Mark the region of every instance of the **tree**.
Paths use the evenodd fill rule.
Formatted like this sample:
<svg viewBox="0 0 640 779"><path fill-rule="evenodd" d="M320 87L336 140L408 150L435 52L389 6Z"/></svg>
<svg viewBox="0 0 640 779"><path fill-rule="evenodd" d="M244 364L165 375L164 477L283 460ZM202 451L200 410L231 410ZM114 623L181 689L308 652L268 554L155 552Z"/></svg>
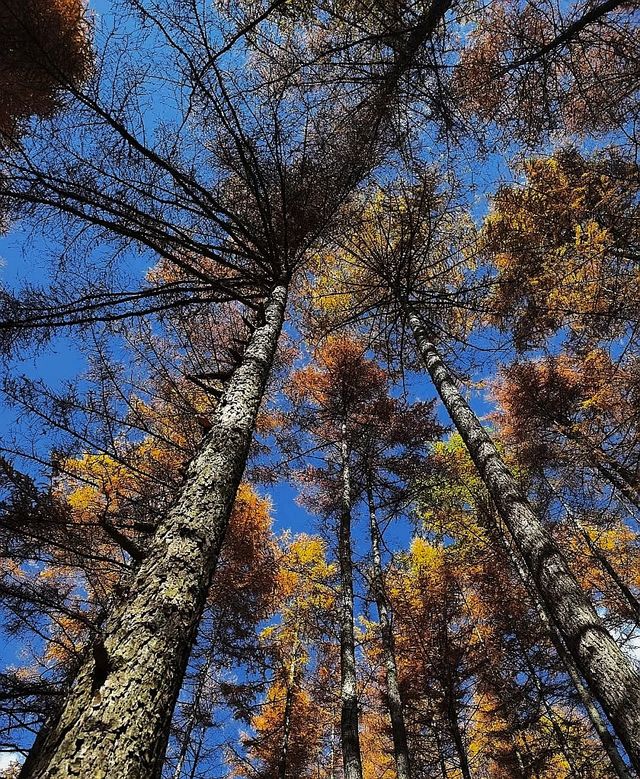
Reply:
<svg viewBox="0 0 640 779"><path fill-rule="evenodd" d="M419 24L397 34L406 51L372 66L372 76L356 94L337 85L329 111L304 117L301 131L295 110L286 117L289 97L299 94L297 82L288 75L253 115L246 101L260 83L261 68L243 72L244 82L240 95L211 59L210 28L197 13L184 28L183 20L134 3L134 10L147 22L146 31L159 35L165 46L158 49L185 68L185 81L209 138L198 146L208 161L198 175L179 121L168 149L161 137L152 149L133 127L130 102L106 101L104 92L74 90L76 118L84 114L96 159L82 152L83 166L75 161L84 131L59 134L63 148L50 155L50 146L12 164L7 195L15 203L67 217L85 234L85 227L153 253L177 270L179 280L114 291L91 279L83 290L59 289L5 297L3 330L11 343L18 336L45 336L56 328L151 314L172 309L236 301L250 311L252 336L218 406L209 431L188 469L179 499L162 520L124 600L104 624L96 655L109 658L99 670L93 657L83 665L58 723L41 742L28 767L30 777L55 769L67 774L81 744L83 770L104 770L106 765L125 774L158 769L166 740L167 726L243 471L257 412L271 367L285 311L289 282L308 248L379 155L380 142L398 84L420 45L434 35L449 3L436 4L423 13ZM108 79L109 60L103 60L97 72ZM212 163L210 149L219 151ZM203 184L204 170L212 179Z"/></svg>
<svg viewBox="0 0 640 779"><path fill-rule="evenodd" d="M311 667L313 654L323 633L323 623L335 606L335 600L330 584L335 574L333 567L326 562L326 552L323 542L317 537L297 536L286 546L279 564L280 573L276 598L279 623L263 629L261 637L273 665L273 673L266 696L266 703L252 719L251 725L256 734L243 739L252 765L261 776L279 779L296 776L311 776L320 750L322 725L327 716L320 702L315 700L309 678L315 670ZM240 765L241 776L247 774Z"/></svg>
<svg viewBox="0 0 640 779"><path fill-rule="evenodd" d="M327 460L323 471L311 469L305 478L316 488L305 500L312 508L324 507L325 511L339 513L339 558L344 612L341 618L341 644L343 648L343 672L348 669L347 681L355 686L356 681L353 627L353 580L351 546L351 524L353 512L360 500L364 501L368 515L372 565L371 588L378 612L385 671L386 701L391 727L396 771L400 779L410 777L410 759L401 697L398 683L390 605L386 592L382 563L382 539L376 513L376 499L383 501L387 511L400 511L403 505L412 502L408 480L421 466L430 442L442 432L433 417L432 404L418 403L411 405L390 395L388 378L372 360L366 358L363 343L343 336L329 339L316 350L315 362L293 374L290 394L296 410L290 415L295 429L300 428L309 438L309 448L317 459L321 455ZM349 709L350 726L347 738L357 729L357 717Z"/></svg>
<svg viewBox="0 0 640 779"><path fill-rule="evenodd" d="M576 149L559 149L551 157L530 159L522 165L526 180L525 186L501 186L494 195L491 212L484 221L479 248L498 270L495 289L491 297L492 320L512 335L519 351L539 345L562 328L568 327L569 342L579 349L587 349L614 338L633 336L633 326L636 320L638 243L637 222L638 170L627 155L619 152L601 153L585 159Z"/></svg>
<svg viewBox="0 0 640 779"><path fill-rule="evenodd" d="M580 677L579 671L532 585L531 577L516 554L513 543L505 540L491 515L495 510L459 436L454 434L446 443L438 444L433 455L434 474L427 478L421 494L420 513L426 531L456 541L448 548L454 553L457 549L459 591L463 593L467 616L476 626L471 637L481 658L476 664L476 694L482 715L479 729L474 739L475 748L481 748L488 735L499 734L504 727L512 737L517 733L515 753L510 747L515 742L500 745L494 758L518 777L536 761L541 769L549 764L544 752L532 753L524 738L534 719L536 710L526 713L526 693L516 682L524 667L535 683L533 693L543 705L542 714L551 725L563 760L575 765L576 757L585 765L588 761L581 757L586 748L591 752L587 733L583 732L577 745L568 745L575 738L566 727L571 704L567 701L576 695L618 776L628 777L628 769L598 709ZM510 455L510 463L521 478L531 478ZM590 576L579 569L581 585L590 590ZM563 704L560 712L549 702L559 697ZM556 535L566 548L570 542L556 530ZM579 733L585 727L579 722L571 728ZM548 653L552 646L558 659ZM607 601L597 593L599 603Z"/></svg>
<svg viewBox="0 0 640 779"><path fill-rule="evenodd" d="M456 221L445 194L439 193L432 174L412 185L401 183L383 190L363 208L360 227L355 236L344 237L334 252L339 287L334 294L343 295L332 314L335 318L353 321L372 312L371 322L385 333L396 326L403 334L405 325L413 336L415 348L455 426L461 436L497 510L535 582L536 587L587 682L611 720L635 766L640 759L634 734L636 717L640 717L640 679L637 669L602 625L595 608L577 582L558 546L540 521L486 430L463 396L438 347L448 330L453 339L463 339L468 307L473 308L474 297L484 286L482 279L474 281L465 270L470 260L465 241L464 221ZM405 344L402 334L395 343Z"/></svg>
<svg viewBox="0 0 640 779"><path fill-rule="evenodd" d="M88 32L89 24L84 3L79 0L26 1L6 0L0 10L0 26L3 31L4 46L0 64L0 94L3 98L0 113L0 131L3 147L18 140L26 120L33 115L48 117L60 108L65 84L79 85L87 78L90 69L91 51Z"/></svg>
<svg viewBox="0 0 640 779"><path fill-rule="evenodd" d="M478 320L496 304L481 299L488 289L501 288L493 268L476 271L477 236L450 163L447 189L423 163L430 145L453 151L445 142L471 138L470 113L516 129L519 139L548 138L551 112L561 109L564 128L628 134L633 145L637 76L635 24L626 4L615 2L534 6L496 2L481 10L450 0L363 4L255 2L213 6L188 0L163 5L153 0L123 0L119 24L98 51L90 81L51 68L51 100L65 91L70 110L39 125L5 162L1 197L16 214L39 223L58 256L48 284L1 292L0 332L5 353L41 346L66 327L107 349L131 325L156 345L173 330L180 333L185 379L206 394L206 403L186 403L193 435L169 448L178 449L176 479L141 496L118 458L97 448L78 463L96 483L87 504L75 507L91 516L97 544L118 550L124 585L115 587L90 649L78 657L78 672L58 715L42 733L22 774L32 777L111 773L135 776L159 774L172 712L209 595L288 311L302 309L306 282L317 281L320 295L333 303L327 326L359 329L390 372L424 363L476 465L499 515L489 514L501 538L514 541L545 608L577 664L613 722L636 766L640 696L638 671L620 652L496 447L464 399L440 353L462 348ZM335 461L318 478L320 509L339 521L344 761L347 774L360 777L351 539L354 502L362 493L356 442L343 418L330 442ZM598 165L582 165L596 191L615 204L601 210L626 213L619 230L590 218L578 234L576 281L621 280L617 288L633 297L634 196L611 183L613 167L632 182L634 165L609 165L607 182ZM25 400L42 417L52 408L65 429L93 415L101 400L61 402L46 391ZM110 416L102 432L126 428L130 439L108 443L149 465L134 433L135 402L124 425ZM198 327L213 320L234 324L220 344L199 338ZM606 97L612 119L599 125L579 101ZM57 609L69 598L62 580L46 592ZM606 300L606 318L631 322L616 300ZM378 607L385 611L380 566L374 561ZM607 326L583 340L613 336L616 328ZM593 55L590 75L577 51ZM114 500L111 481L120 482L123 494ZM446 698L456 703L455 677ZM503 107L490 98L510 94ZM404 750L396 727L396 754ZM168 106L162 117L149 106Z"/></svg>
<svg viewBox="0 0 640 779"><path fill-rule="evenodd" d="M632 13L634 6L619 0L600 2L580 2L561 7L551 0L534 3L529 2L505 4L493 3L479 19L454 80L454 92L461 101L465 112L473 113L486 122L496 123L505 135L514 135L532 145L557 129L573 133L603 133L624 128L637 117L637 23Z"/></svg>
<svg viewBox="0 0 640 779"><path fill-rule="evenodd" d="M591 350L580 359L562 355L535 362L517 362L504 369L502 383L496 387L496 395L504 411L501 424L505 435L519 447L527 461L533 465L537 453L541 454L544 462L551 464L563 459L560 449L569 446L572 456L576 455L608 482L636 508L640 502L636 476L626 463L633 460L633 448L636 441L633 366L628 369L615 365L603 350ZM528 456L525 450L528 444L531 450Z"/></svg>

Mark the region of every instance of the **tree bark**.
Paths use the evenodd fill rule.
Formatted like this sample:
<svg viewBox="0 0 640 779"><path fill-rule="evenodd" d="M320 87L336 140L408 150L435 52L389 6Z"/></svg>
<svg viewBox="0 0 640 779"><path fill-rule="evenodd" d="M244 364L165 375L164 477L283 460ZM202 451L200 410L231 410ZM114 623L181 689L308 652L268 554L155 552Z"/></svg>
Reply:
<svg viewBox="0 0 640 779"><path fill-rule="evenodd" d="M531 574L537 590L583 676L611 722L636 770L640 770L640 672L631 659L626 656L606 629L591 602L570 572L564 557L520 490L514 477L501 458L493 442L459 391L449 371L443 362L430 335L414 309L407 306L408 318L420 353L439 395L463 440L478 471Z"/></svg>
<svg viewBox="0 0 640 779"><path fill-rule="evenodd" d="M571 680L581 702L599 738L616 774L619 779L633 779L622 757L619 752L616 744L590 694L583 683L578 669L573 659L567 650L561 637L547 614L539 597L532 585L531 578L516 555L512 551L510 547L505 544L505 548L516 570L536 609L538 616L558 654Z"/></svg>
<svg viewBox="0 0 640 779"><path fill-rule="evenodd" d="M355 652L354 619L353 569L351 543L351 482L348 444L346 434L346 425L343 423L341 443L341 465L342 487L338 550L340 581L340 602L339 615L341 671L341 739L344 779L362 779L362 768L359 737L358 702Z"/></svg>
<svg viewBox="0 0 640 779"><path fill-rule="evenodd" d="M382 568L380 531L377 523L374 499L371 485L369 482L367 487L373 567L373 588L380 624L381 639L385 668L388 706L391 725L397 775L398 779L411 779L411 768L403 706L399 688L393 631L391 623L389 602L386 593Z"/></svg>
<svg viewBox="0 0 640 779"><path fill-rule="evenodd" d="M292 652L292 656L287 675L287 680L285 706L283 717L283 733L278 764L278 775L279 779L286 779L291 729L291 725L295 688L297 664L298 642L296 638Z"/></svg>
<svg viewBox="0 0 640 779"><path fill-rule="evenodd" d="M65 707L37 751L29 755L21 773L22 779L105 779L109 777L144 779L160 776L172 712L179 691L246 460L256 418L276 349L286 307L287 287L276 285L267 303L264 322L255 328L242 360L220 400L211 428L187 471L180 498L162 520L126 596L106 622L101 636L70 689Z"/></svg>

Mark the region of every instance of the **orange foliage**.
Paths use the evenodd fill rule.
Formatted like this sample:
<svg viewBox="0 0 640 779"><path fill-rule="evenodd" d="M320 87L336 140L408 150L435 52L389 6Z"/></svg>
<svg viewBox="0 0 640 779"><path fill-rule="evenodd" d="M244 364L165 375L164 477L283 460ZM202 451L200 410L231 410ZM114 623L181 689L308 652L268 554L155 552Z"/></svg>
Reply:
<svg viewBox="0 0 640 779"><path fill-rule="evenodd" d="M32 115L49 116L59 107L61 94L68 82L77 82L87 77L90 64L90 51L85 0L4 0L0 6L0 27L3 33L3 42L0 51L0 133L12 136L20 122Z"/></svg>
<svg viewBox="0 0 640 779"><path fill-rule="evenodd" d="M634 254L639 239L636 201L640 186L636 169L617 157L586 159L572 149L559 151L549 158L531 159L524 164L525 186L502 186L494 196L492 213L487 217L481 235L480 248L498 270L497 287L492 297L493 321L504 329L512 328L517 346L524 348L534 345L564 326L569 326L574 337L610 338L623 332L625 319L636 311L640 297L640 279Z"/></svg>

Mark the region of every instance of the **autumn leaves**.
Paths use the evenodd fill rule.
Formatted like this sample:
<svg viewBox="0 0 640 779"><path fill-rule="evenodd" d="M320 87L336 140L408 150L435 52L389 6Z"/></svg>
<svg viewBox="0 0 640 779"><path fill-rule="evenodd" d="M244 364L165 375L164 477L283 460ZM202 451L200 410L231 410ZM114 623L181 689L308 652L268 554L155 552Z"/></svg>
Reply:
<svg viewBox="0 0 640 779"><path fill-rule="evenodd" d="M23 288L2 290L0 328L5 356L44 345L62 329L76 333L90 361L86 380L62 393L10 375L5 393L42 425L32 442L25 427L13 452L32 474L4 462L3 549L6 603L18 626L39 636L32 682L6 674L8 730L44 724L23 769L23 777L191 777L223 770L267 777L443 777L621 776L640 760L638 671L618 644L637 619L637 429L638 178L635 157L639 37L630 3L374 3L213 4L128 0L114 4L111 32L96 38L96 68L88 64L86 28L80 3L3 3L0 20L9 45L0 85L8 108L0 128L9 139L2 172L4 202L53 245L50 285L27 277ZM294 482L305 506L321 519L324 537L276 538L265 494L282 477ZM489 429L466 398L467 358L481 353L498 404ZM486 154L499 155L502 171L516 150L520 183L498 185ZM386 526L410 518L414 525L408 548L389 550ZM354 555L353 521L359 513L367 520L367 564ZM439 398L457 432L445 431L432 402L416 402L416 395ZM65 104L54 125L25 121L33 114L48 116ZM247 733L228 732L230 712L246 723ZM54 431L66 445L43 453Z"/></svg>

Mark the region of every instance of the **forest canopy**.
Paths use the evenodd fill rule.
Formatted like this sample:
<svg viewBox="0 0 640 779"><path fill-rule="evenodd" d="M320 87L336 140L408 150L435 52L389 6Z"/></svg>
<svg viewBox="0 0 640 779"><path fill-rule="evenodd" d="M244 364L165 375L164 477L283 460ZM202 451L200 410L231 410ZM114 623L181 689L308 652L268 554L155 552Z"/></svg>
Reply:
<svg viewBox="0 0 640 779"><path fill-rule="evenodd" d="M271 0L0 0L0 388L0 777L7 779L198 779L629 779L640 774L640 4L635 0Z"/></svg>

